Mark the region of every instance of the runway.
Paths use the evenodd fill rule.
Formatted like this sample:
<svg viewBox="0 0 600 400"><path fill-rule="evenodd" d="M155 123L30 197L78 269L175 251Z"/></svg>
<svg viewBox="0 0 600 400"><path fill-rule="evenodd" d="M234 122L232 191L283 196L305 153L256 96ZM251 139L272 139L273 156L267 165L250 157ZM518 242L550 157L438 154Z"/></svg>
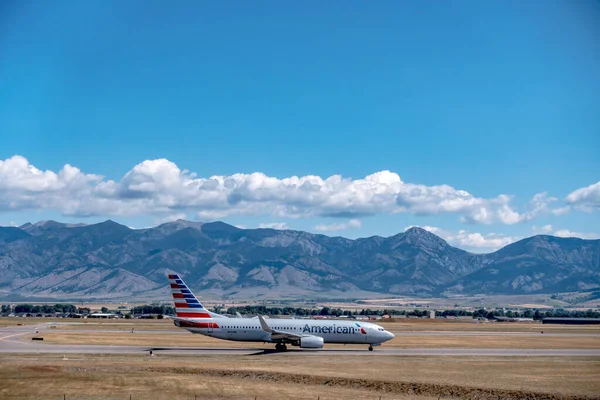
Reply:
<svg viewBox="0 0 600 400"><path fill-rule="evenodd" d="M600 338L600 333L577 333L545 332L542 327L538 332L508 332L486 331L420 331L390 330L395 336L413 337L436 336L499 336L526 337L538 337L542 335L546 337L596 337ZM84 329L74 329L68 330L68 332L105 333L122 333L130 330L129 326L125 329L100 329L88 328L94 324L75 322L59 322L57 323L49 323L37 326L41 329L47 329L50 325L59 326L84 326ZM135 325L131 323L131 327L136 333L153 334L189 335L188 331L180 329L135 329ZM109 324L98 324L99 327L104 326L109 326ZM0 338L2 335L2 328L0 328ZM3 328L7 330L13 328ZM122 326L125 324L118 324Z"/></svg>
<svg viewBox="0 0 600 400"><path fill-rule="evenodd" d="M309 349L290 348L287 352L275 352L269 344L265 348L237 347L163 347L103 345L66 345L46 344L40 341L24 340L19 338L29 334L35 334L38 329L41 333L47 326L28 325L5 328L0 328L0 353L7 354L107 354L129 354L148 355L151 350L155 356L166 355L236 355L240 356L261 355L279 356L290 355L312 356L316 355L337 356L511 356L546 356L550 357L573 356L600 356L600 349L526 349L492 348L483 349L469 348L386 348L385 344L371 352L365 347L350 345L346 348L335 348ZM538 333L470 332L449 332L403 332L395 335L400 336L423 336L427 335L444 336L492 335L501 336L505 334L520 336L542 335ZM548 334L546 335L577 336L600 336L596 334Z"/></svg>

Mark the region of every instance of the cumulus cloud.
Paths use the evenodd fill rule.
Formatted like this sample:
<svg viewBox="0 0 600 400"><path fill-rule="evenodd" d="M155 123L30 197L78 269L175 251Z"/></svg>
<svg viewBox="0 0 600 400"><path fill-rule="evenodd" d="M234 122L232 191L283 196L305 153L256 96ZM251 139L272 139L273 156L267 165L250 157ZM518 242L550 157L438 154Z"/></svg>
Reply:
<svg viewBox="0 0 600 400"><path fill-rule="evenodd" d="M287 223L283 222L274 222L272 223L263 223L259 224L258 228L268 229L272 229L283 230L288 229L288 227Z"/></svg>
<svg viewBox="0 0 600 400"><path fill-rule="evenodd" d="M362 225L361 221L356 219L352 219L345 223L334 224L326 225L321 224L314 227L314 230L323 232L340 231L350 229L359 229Z"/></svg>
<svg viewBox="0 0 600 400"><path fill-rule="evenodd" d="M167 159L146 160L136 165L118 181L107 180L97 174L87 174L67 164L58 172L38 170L23 157L15 156L0 162L0 210L27 210L40 209L55 210L69 216L106 216L167 215L178 213L191 213L201 219L214 220L236 215L267 215L284 218L317 217L335 217L355 219L361 216L380 214L411 213L420 215L443 214L455 214L465 222L513 224L531 219L546 209L548 204L555 200L544 193L534 196L525 212L518 212L511 204L511 196L501 194L492 198L477 197L470 193L447 185L429 186L405 182L394 172L380 171L360 179L353 179L335 175L325 178L312 175L300 177L294 176L281 179L267 176L263 173L241 174L203 178L187 170L183 170Z"/></svg>
<svg viewBox="0 0 600 400"><path fill-rule="evenodd" d="M474 233L463 230L459 230L456 234L448 236L447 240L451 243L458 245L460 247L464 246L464 247L481 249L496 250L521 239L520 237L494 233L487 234L483 234L475 232Z"/></svg>
<svg viewBox="0 0 600 400"><path fill-rule="evenodd" d="M421 226L421 228L430 232L442 238L452 245L461 248L469 249L469 250L486 252L487 251L494 251L521 239L521 237L494 233L484 234L476 232L470 232L466 230L451 231L431 226ZM405 228L408 229L413 226Z"/></svg>
<svg viewBox="0 0 600 400"><path fill-rule="evenodd" d="M586 187L578 189L569 194L566 199L567 203L572 204L576 208L583 211L589 212L596 211L600 211L600 181Z"/></svg>

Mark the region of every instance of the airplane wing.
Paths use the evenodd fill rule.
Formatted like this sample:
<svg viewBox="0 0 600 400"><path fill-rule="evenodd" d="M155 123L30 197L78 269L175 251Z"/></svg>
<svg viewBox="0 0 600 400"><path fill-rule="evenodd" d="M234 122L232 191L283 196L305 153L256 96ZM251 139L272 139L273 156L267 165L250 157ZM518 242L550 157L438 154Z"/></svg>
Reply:
<svg viewBox="0 0 600 400"><path fill-rule="evenodd" d="M282 331L272 330L261 315L258 316L262 330L271 334L271 339L276 340L288 340L295 341L306 335L299 335L295 333Z"/></svg>

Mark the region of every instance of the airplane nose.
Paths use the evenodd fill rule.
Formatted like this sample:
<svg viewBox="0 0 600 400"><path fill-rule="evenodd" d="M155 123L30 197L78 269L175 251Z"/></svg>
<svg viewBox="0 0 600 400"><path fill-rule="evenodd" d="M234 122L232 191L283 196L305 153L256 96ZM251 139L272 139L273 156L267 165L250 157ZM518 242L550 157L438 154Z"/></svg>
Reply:
<svg viewBox="0 0 600 400"><path fill-rule="evenodd" d="M390 340L394 338L395 336L394 334L388 331L386 331L387 340Z"/></svg>

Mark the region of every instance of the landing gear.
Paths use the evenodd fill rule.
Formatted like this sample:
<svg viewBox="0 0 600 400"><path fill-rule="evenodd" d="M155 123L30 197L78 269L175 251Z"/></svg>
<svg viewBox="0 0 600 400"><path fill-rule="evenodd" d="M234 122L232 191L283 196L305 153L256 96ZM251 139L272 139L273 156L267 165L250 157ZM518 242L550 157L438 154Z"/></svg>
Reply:
<svg viewBox="0 0 600 400"><path fill-rule="evenodd" d="M370 345L368 349L369 351L373 351L374 349L372 345Z"/></svg>
<svg viewBox="0 0 600 400"><path fill-rule="evenodd" d="M287 346L285 344L281 343L277 343L275 348L277 352L278 351L287 351Z"/></svg>

